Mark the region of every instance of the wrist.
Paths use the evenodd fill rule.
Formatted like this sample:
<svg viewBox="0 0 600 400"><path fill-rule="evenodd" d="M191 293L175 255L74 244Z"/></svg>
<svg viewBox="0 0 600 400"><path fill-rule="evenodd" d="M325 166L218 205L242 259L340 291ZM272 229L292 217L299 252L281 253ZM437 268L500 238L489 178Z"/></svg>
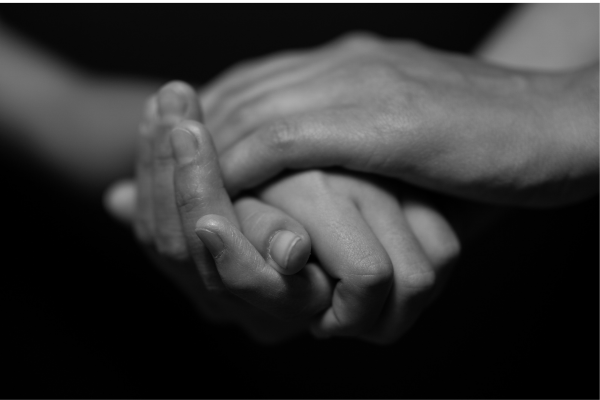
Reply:
<svg viewBox="0 0 600 400"><path fill-rule="evenodd" d="M575 71L571 71L559 74L545 74L539 77L545 92L545 110L542 114L544 118L544 134L550 136L549 145L549 159L553 162L548 164L552 169L552 177L562 189L553 193L557 201L552 203L563 204L570 203L588 198L598 193L599 157L598 90L598 64Z"/></svg>

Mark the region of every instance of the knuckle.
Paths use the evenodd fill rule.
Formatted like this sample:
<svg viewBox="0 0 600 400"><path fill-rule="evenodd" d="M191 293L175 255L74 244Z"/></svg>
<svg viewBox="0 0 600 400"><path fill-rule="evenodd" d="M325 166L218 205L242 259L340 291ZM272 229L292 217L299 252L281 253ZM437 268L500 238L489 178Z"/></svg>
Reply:
<svg viewBox="0 0 600 400"><path fill-rule="evenodd" d="M185 213L188 213L193 211L206 209L210 201L212 191L216 192L223 187L213 187L209 192L206 188L190 185L192 188L188 186L184 187L183 190L175 190L175 202L179 210Z"/></svg>
<svg viewBox="0 0 600 400"><path fill-rule="evenodd" d="M389 85L397 85L398 79L398 72L395 66L384 60L379 59L375 60L372 60L357 62L349 72L355 79L362 83L374 85L379 84L385 84L385 88Z"/></svg>
<svg viewBox="0 0 600 400"><path fill-rule="evenodd" d="M207 202L205 198L196 194L176 194L176 203L179 209L186 214L205 207Z"/></svg>
<svg viewBox="0 0 600 400"><path fill-rule="evenodd" d="M378 43L380 39L375 33L368 31L360 30L356 30L345 34L340 38L341 43L346 46L353 48L360 49L370 48Z"/></svg>
<svg viewBox="0 0 600 400"><path fill-rule="evenodd" d="M265 141L265 145L270 149L277 152L286 152L293 148L297 141L297 130L295 125L289 121L281 119L271 124L266 128L262 137Z"/></svg>
<svg viewBox="0 0 600 400"><path fill-rule="evenodd" d="M359 267L362 272L359 274L355 275L355 280L361 287L377 289L392 284L394 274L393 271L393 266L389 258L376 255L371 255L366 257L359 262Z"/></svg>

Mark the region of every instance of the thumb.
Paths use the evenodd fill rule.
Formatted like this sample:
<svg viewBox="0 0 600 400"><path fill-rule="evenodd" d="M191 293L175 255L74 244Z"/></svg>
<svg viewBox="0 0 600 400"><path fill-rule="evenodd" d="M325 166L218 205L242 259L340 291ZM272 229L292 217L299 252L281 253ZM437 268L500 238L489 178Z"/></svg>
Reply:
<svg viewBox="0 0 600 400"><path fill-rule="evenodd" d="M196 223L195 233L212 255L217 269L224 285L229 291L253 305L283 319L293 319L311 316L323 310L329 305L332 291L331 285L325 273L315 265L310 263L301 271L294 275L283 275L270 266L261 255L242 233L225 217L213 214L202 216Z"/></svg>

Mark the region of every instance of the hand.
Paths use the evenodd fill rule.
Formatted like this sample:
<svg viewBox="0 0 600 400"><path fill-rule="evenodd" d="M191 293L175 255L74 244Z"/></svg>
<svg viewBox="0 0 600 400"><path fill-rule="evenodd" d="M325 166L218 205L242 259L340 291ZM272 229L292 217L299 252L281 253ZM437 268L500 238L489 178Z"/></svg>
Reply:
<svg viewBox="0 0 600 400"><path fill-rule="evenodd" d="M460 250L460 244L455 232L443 216L439 213L419 194L396 183L339 171L316 171L312 170L283 177L259 190L258 195L260 199L281 209L302 223L311 236L313 251L324 271L336 281L331 306L313 321L312 331L317 337L350 336L381 344L393 343L409 328L441 289Z"/></svg>
<svg viewBox="0 0 600 400"><path fill-rule="evenodd" d="M140 148L137 165L137 207L134 220L135 229L139 239L157 250L149 252L156 264L180 285L206 317L237 323L263 342L282 339L299 330L306 330L307 318L329 305L331 290L327 276L311 262L304 267L310 252L310 238L301 225L277 209L250 198L240 198L232 205L222 186L218 162L210 136L200 124L190 121L179 123L183 118L199 120L201 117L194 91L182 82L168 84L148 102L139 140ZM204 244L210 249L215 257L217 269L211 256ZM287 320L294 319L294 323L285 323L272 316ZM238 297L222 291L223 285Z"/></svg>
<svg viewBox="0 0 600 400"><path fill-rule="evenodd" d="M335 166L393 177L436 191L489 203L534 206L558 205L582 199L597 192L598 162L597 65L586 70L559 74L535 73L500 68L471 58L434 51L415 44L360 35L342 39L312 51L288 53L241 65L218 79L203 92L202 101L208 117L207 124L215 136L227 188L232 192L251 187L276 175L285 168L300 169Z"/></svg>
<svg viewBox="0 0 600 400"><path fill-rule="evenodd" d="M398 338L412 323L431 298L436 274L444 271L458 252L458 240L443 218L424 202L416 200L407 201L404 212L394 196L366 180L332 173L309 172L280 180L261 191L261 198L295 215L315 235L321 239L314 249L324 268L337 282L332 307L314 322L314 333L320 336L352 335L378 342L391 342ZM167 163L168 157L161 158L158 169L156 155L171 155L170 151L154 151L153 172L153 189L147 197L164 209L169 200L174 204L174 198L189 199L203 207L221 207L221 212L228 213L218 178L212 175L219 167L211 164L216 158L208 152L211 147L200 137L199 152L191 152L204 167L192 169L193 173L184 173L189 168L174 170L176 196L166 194L174 185L168 183L170 174L157 174ZM212 248L213 240L205 238L206 244L218 258L219 272L227 272L232 261L236 264L248 263L247 258L257 259L251 252L238 251L240 241L235 240L225 244L224 250ZM207 222L224 243L235 229L223 217L208 223L205 216L198 223ZM178 219L166 218L160 223L154 218L155 232L164 231L163 237L172 238L166 242L178 242L177 230L170 228L176 225ZM235 294L244 283L257 278L238 269L229 273L228 287ZM196 221L206 210L196 210L194 216L189 213L192 208L180 205L179 212L184 229L191 224L192 232ZM244 289L240 296L256 293L248 299L259 299L269 284L265 281L252 290ZM202 249L194 246L200 240L193 235L186 235L193 253L203 254ZM206 268L207 260L194 256L199 267ZM165 245L158 241L158 248L186 248L182 246ZM181 258L176 250L165 254ZM283 314L288 318L296 315L288 310ZM182 147L183 150L194 149L191 143ZM267 303L256 301L257 306L264 308ZM155 210L149 217L160 215ZM138 178L145 174L140 168Z"/></svg>

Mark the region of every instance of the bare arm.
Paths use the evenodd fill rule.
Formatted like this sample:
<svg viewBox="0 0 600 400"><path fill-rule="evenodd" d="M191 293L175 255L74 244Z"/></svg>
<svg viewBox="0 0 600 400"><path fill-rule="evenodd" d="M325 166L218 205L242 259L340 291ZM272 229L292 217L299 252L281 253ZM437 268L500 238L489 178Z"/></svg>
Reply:
<svg viewBox="0 0 600 400"><path fill-rule="evenodd" d="M519 6L482 44L476 52L478 56L488 61L504 66L520 68L544 69L550 71L578 68L598 61L599 38L598 34L599 24L599 4L528 4Z"/></svg>
<svg viewBox="0 0 600 400"><path fill-rule="evenodd" d="M118 177L131 172L134 140L144 101L159 85L154 83L128 78L94 76L69 64L5 28L0 24L0 140L16 143L82 188L98 189Z"/></svg>

